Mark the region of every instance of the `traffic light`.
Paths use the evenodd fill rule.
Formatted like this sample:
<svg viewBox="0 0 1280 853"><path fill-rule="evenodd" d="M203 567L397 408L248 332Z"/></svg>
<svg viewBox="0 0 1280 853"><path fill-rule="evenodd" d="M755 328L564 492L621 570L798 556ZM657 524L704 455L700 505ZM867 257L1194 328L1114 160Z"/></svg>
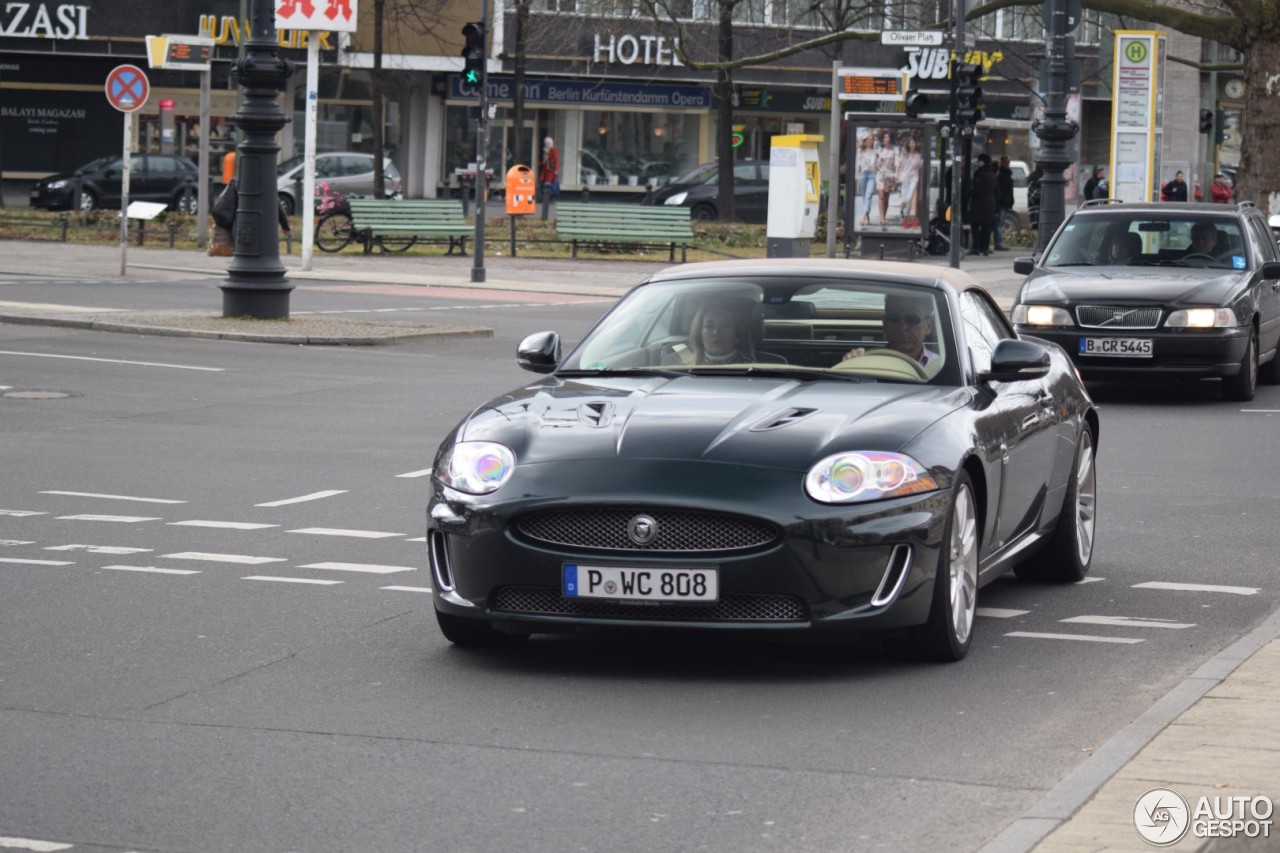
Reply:
<svg viewBox="0 0 1280 853"><path fill-rule="evenodd" d="M1215 118L1213 110L1205 109L1200 111L1199 124L1199 131L1202 133L1210 133L1213 129Z"/></svg>
<svg viewBox="0 0 1280 853"><path fill-rule="evenodd" d="M1227 116L1225 110L1219 109L1215 111L1214 122L1214 144L1221 145L1226 141L1227 135Z"/></svg>
<svg viewBox="0 0 1280 853"><path fill-rule="evenodd" d="M927 109L929 102L928 96L924 93L914 89L906 90L904 103L905 111L908 116L913 118L917 117Z"/></svg>
<svg viewBox="0 0 1280 853"><path fill-rule="evenodd" d="M465 45L461 53L464 60L463 79L464 83L472 85L480 85L485 63L485 34L483 22L469 22L462 28L462 34L465 39Z"/></svg>
<svg viewBox="0 0 1280 853"><path fill-rule="evenodd" d="M985 113L982 107L983 91L979 82L982 72L982 65L955 61L952 68L953 87L954 119L959 124L973 126L985 120Z"/></svg>

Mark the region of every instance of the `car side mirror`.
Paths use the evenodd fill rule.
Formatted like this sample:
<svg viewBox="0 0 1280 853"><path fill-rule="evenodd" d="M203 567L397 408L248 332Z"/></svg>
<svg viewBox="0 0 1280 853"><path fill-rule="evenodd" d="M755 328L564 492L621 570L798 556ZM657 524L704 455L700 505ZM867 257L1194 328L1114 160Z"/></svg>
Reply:
<svg viewBox="0 0 1280 853"><path fill-rule="evenodd" d="M103 178L106 180L111 180L116 178L120 176L120 174L117 170L113 169L107 169L103 174Z"/></svg>
<svg viewBox="0 0 1280 853"><path fill-rule="evenodd" d="M1280 261L1270 261L1263 264L1261 268L1261 274L1264 279L1276 279L1280 278Z"/></svg>
<svg viewBox="0 0 1280 853"><path fill-rule="evenodd" d="M1013 268L1014 272L1023 275L1027 275L1033 272L1035 265L1034 257L1020 257L1014 259Z"/></svg>
<svg viewBox="0 0 1280 853"><path fill-rule="evenodd" d="M522 369L537 373L550 373L557 367L561 356L559 334L553 331L547 331L532 334L524 338L517 347L517 362Z"/></svg>
<svg viewBox="0 0 1280 853"><path fill-rule="evenodd" d="M979 374L978 379L983 382L993 381L1010 382L1039 378L1048 374L1051 362L1050 352L1044 345L1033 341L1017 339L1005 339L998 343L992 356L990 369Z"/></svg>

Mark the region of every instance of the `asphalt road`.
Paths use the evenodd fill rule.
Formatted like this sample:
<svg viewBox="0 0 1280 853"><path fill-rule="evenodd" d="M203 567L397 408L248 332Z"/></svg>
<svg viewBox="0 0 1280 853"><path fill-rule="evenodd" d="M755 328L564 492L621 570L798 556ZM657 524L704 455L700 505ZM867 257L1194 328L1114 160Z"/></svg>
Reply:
<svg viewBox="0 0 1280 853"><path fill-rule="evenodd" d="M452 649L433 625L422 544L426 475L441 436L471 407L530 378L514 366L514 344L526 332L557 327L572 341L600 314L601 303L479 300L464 295L307 289L295 292L293 311L431 310L495 328L494 340L429 341L359 349L271 346L0 325L0 666L0 839L35 839L84 851L975 850L1036 802L1060 779L1202 663L1276 610L1273 443L1280 388L1263 386L1253 404L1223 404L1213 384L1152 389L1095 387L1103 416L1098 459L1100 516L1094 574L1085 584L1057 588L1003 580L984 590L973 652L957 666L917 664L878 642L824 647L667 634L541 637L512 652ZM216 283L113 283L124 299L207 300ZM58 300L92 296L92 282L54 284ZM36 298L32 283L4 287L3 298Z"/></svg>

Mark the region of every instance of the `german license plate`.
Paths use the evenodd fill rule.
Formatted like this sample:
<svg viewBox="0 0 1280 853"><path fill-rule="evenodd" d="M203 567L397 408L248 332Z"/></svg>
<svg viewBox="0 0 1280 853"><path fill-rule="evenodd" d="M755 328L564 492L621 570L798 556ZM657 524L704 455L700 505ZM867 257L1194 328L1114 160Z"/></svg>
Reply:
<svg viewBox="0 0 1280 853"><path fill-rule="evenodd" d="M641 602L713 602L718 600L718 569L613 567L563 564L562 593L565 597L592 598Z"/></svg>
<svg viewBox="0 0 1280 853"><path fill-rule="evenodd" d="M1080 355L1097 356L1148 358L1153 357L1153 343L1152 339L1127 338L1080 338L1078 350Z"/></svg>

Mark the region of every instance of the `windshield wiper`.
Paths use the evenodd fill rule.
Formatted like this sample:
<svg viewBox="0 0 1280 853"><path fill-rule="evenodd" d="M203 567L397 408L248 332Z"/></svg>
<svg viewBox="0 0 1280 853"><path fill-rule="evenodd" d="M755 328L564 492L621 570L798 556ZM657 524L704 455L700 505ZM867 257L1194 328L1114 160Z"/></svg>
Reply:
<svg viewBox="0 0 1280 853"><path fill-rule="evenodd" d="M587 376L653 375L671 377L678 377L687 375L687 370L676 367L634 367L632 368L609 368L566 370L557 371L557 375L562 377Z"/></svg>
<svg viewBox="0 0 1280 853"><path fill-rule="evenodd" d="M689 366L688 373L696 375L719 375L730 376L735 375L781 377L807 381L833 380L858 383L876 382L876 378L854 373L839 372L821 368L807 368L784 364L772 365L753 364L736 366L701 365Z"/></svg>

